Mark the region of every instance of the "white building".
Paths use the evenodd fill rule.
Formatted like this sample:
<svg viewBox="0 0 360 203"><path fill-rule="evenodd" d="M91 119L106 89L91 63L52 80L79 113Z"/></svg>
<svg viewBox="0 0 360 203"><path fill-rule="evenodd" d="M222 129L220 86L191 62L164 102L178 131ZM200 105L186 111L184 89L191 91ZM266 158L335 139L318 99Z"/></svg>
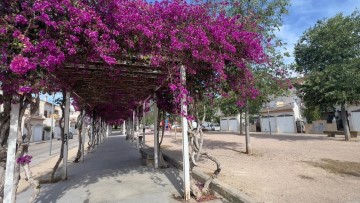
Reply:
<svg viewBox="0 0 360 203"><path fill-rule="evenodd" d="M59 105L54 105L54 112L52 112L52 104L47 101L40 101L38 111L32 117L30 123L32 130L32 135L31 142L35 142L45 140L49 140L50 136L51 118L52 114L54 117L53 121L54 123L54 133L53 138L60 137L61 133L59 122L62 115L62 111ZM80 112L74 111L72 107L70 110L70 126L69 130L73 135L77 134L77 130L75 128L76 121L78 116ZM29 109L27 109L24 114L22 126L23 134L27 133L25 126L25 120L29 115Z"/></svg>
<svg viewBox="0 0 360 203"><path fill-rule="evenodd" d="M293 88L288 96L281 96L271 100L269 103L263 105L263 107L260 111L260 124L262 132L269 132L269 131L277 133L297 133L300 129L300 123L303 119L301 115L301 109L300 105L301 103L300 99L296 96L295 91L297 91Z"/></svg>
<svg viewBox="0 0 360 203"><path fill-rule="evenodd" d="M348 119L350 130L351 131L360 131L360 105L348 105L347 104L346 109L348 115ZM341 108L340 106L337 106L335 116L339 118L341 118L341 112L340 114Z"/></svg>
<svg viewBox="0 0 360 203"><path fill-rule="evenodd" d="M240 114L239 114L235 116L221 117L220 120L220 129L221 131L238 132L240 131ZM244 117L243 115L242 123L244 123Z"/></svg>

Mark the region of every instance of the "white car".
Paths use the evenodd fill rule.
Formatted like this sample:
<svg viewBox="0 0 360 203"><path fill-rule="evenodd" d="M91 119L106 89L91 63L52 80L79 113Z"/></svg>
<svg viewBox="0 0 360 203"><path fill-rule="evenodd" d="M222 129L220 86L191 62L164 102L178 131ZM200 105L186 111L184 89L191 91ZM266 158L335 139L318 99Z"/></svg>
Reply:
<svg viewBox="0 0 360 203"><path fill-rule="evenodd" d="M214 125L213 126L213 130L216 131L220 131L220 125L216 124Z"/></svg>

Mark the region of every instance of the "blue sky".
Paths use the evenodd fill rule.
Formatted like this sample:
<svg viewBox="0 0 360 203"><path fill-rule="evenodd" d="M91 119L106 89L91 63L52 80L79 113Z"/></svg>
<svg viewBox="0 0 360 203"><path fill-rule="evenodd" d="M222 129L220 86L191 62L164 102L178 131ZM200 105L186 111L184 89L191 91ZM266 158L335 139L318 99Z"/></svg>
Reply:
<svg viewBox="0 0 360 203"><path fill-rule="evenodd" d="M276 34L287 43L286 48L292 57L285 58L285 63L289 64L294 62L293 52L294 50L294 45L298 40L301 35L310 27L316 24L317 21L326 18L330 18L341 12L345 15L351 14L356 8L360 9L360 0L291 0L291 5L288 9L290 14L284 16L284 20L283 25L280 30Z"/></svg>

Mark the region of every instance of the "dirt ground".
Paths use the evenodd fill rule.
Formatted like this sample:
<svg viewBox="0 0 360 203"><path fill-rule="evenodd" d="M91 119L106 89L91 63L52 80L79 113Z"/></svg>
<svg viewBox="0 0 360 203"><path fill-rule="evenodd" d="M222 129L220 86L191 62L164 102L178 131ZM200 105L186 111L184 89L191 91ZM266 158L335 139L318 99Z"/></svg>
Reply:
<svg viewBox="0 0 360 203"><path fill-rule="evenodd" d="M248 194L260 202L360 202L360 139L357 138L350 142L345 142L343 136L338 136L335 138L329 138L325 135L311 135L307 134L289 135L271 135L252 134L251 139L252 155L247 155L243 153L245 150L245 137L242 135L209 133L205 134L204 149L212 154L221 161L222 170L219 176L219 180L235 188ZM181 161L181 151L182 145L181 135L179 132L176 140L173 132L165 133L162 149L169 154ZM215 168L213 162L206 160L202 160L199 168L206 173L212 173ZM153 147L153 136L149 135L146 138L146 144Z"/></svg>

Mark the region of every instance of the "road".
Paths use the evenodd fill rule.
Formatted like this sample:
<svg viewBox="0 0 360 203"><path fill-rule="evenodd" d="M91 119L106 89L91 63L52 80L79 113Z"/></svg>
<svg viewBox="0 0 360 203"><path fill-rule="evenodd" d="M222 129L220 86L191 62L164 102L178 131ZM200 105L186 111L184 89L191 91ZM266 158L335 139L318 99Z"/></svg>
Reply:
<svg viewBox="0 0 360 203"><path fill-rule="evenodd" d="M49 140L35 143L30 143L29 150L29 154L33 157L31 162L31 166L34 166L55 156L58 156L60 151L61 141L59 140L53 139L52 142L52 152L50 157L49 154ZM78 147L78 136L74 134L74 138L69 140L69 150L73 148Z"/></svg>

